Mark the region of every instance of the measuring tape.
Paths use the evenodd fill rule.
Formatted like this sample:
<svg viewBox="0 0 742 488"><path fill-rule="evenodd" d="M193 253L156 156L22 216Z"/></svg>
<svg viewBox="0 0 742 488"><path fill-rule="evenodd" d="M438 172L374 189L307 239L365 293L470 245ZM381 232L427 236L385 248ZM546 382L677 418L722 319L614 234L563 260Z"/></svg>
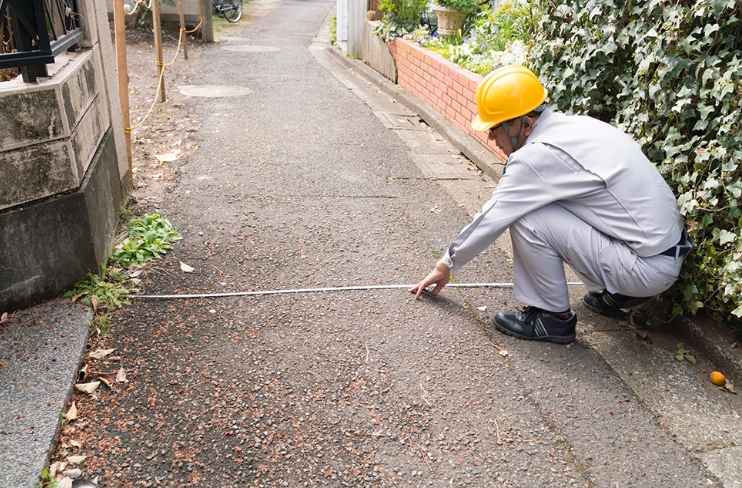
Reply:
<svg viewBox="0 0 742 488"><path fill-rule="evenodd" d="M217 293L195 294L157 295L135 295L130 298L147 299L185 299L208 298L269 295L304 293L327 292L366 290L403 289L408 289L416 285L397 284L399 285L376 285L358 286L315 288L259 291L250 291ZM513 287L514 283L463 283L461 284L449 284L448 286L455 288L504 288ZM568 282L567 285L584 285L580 282Z"/></svg>

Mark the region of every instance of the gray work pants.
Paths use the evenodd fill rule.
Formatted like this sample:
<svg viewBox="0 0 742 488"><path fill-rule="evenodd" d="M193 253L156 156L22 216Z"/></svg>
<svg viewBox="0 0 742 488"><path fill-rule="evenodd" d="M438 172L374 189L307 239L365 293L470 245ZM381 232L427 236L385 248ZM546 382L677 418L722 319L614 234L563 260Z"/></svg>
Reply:
<svg viewBox="0 0 742 488"><path fill-rule="evenodd" d="M550 311L559 312L570 308L568 291L563 262L570 265L591 292L606 289L610 292L636 297L649 297L666 291L677 279L684 258L659 255L645 258L638 256L625 244L602 233L559 205L552 203L526 215L511 225L510 230L512 242L514 263L514 298L524 303Z"/></svg>

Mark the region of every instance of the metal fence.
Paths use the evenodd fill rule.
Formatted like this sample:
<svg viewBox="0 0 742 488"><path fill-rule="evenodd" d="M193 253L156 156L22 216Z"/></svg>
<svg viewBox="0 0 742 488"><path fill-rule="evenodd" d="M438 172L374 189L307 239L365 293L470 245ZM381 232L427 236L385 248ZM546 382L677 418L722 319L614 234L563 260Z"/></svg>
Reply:
<svg viewBox="0 0 742 488"><path fill-rule="evenodd" d="M0 0L0 69L19 68L25 83L36 82L37 76L47 76L46 65L54 62L54 57L72 47L85 37L80 24L80 16L76 0Z"/></svg>

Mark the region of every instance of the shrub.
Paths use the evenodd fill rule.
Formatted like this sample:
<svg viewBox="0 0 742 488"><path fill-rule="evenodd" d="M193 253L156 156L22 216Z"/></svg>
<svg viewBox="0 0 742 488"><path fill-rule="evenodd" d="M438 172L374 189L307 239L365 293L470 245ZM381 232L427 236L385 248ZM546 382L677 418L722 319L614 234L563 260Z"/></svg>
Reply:
<svg viewBox="0 0 742 488"><path fill-rule="evenodd" d="M543 14L531 59L532 67L548 85L550 103L565 112L588 114L617 125L635 138L675 192L695 248L686 261L679 280L666 296L674 314L705 308L718 319L742 316L742 221L739 201L742 196L742 138L738 105L742 89L740 41L740 4L733 0L686 0L673 3L656 0L590 0L578 3L565 0L539 0Z"/></svg>
<svg viewBox="0 0 742 488"><path fill-rule="evenodd" d="M437 4L450 9L462 12L474 13L478 10L480 1L476 0L435 0Z"/></svg>
<svg viewBox="0 0 742 488"><path fill-rule="evenodd" d="M446 37L430 36L426 30L415 31L408 37L415 40L424 47L438 53L469 70L484 75L498 67L510 64L525 64L527 57L527 42L536 23L538 16L525 0L511 0L503 3L496 12L492 12L488 6L484 5L479 13L468 18L462 36L452 36Z"/></svg>
<svg viewBox="0 0 742 488"><path fill-rule="evenodd" d="M419 27L421 23L422 14L427 5L427 0L381 0L377 8L385 14L380 25L375 32L377 35L381 35L387 38L399 37Z"/></svg>

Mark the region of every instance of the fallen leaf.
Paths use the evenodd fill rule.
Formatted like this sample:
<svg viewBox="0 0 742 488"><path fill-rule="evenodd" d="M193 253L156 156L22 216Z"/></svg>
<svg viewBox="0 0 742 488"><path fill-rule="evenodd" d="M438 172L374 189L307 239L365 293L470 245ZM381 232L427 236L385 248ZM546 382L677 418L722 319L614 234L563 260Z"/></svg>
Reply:
<svg viewBox="0 0 742 488"><path fill-rule="evenodd" d="M113 382L113 375L109 374L98 374L97 378L107 386L110 388Z"/></svg>
<svg viewBox="0 0 742 488"><path fill-rule="evenodd" d="M8 320L8 314L9 313L5 312L0 316L0 323L6 323Z"/></svg>
<svg viewBox="0 0 742 488"><path fill-rule="evenodd" d="M79 468L75 468L64 471L64 475L73 479L75 479L81 476L82 472Z"/></svg>
<svg viewBox="0 0 742 488"><path fill-rule="evenodd" d="M50 477L54 478L56 474L59 469L60 464L59 462L55 462L51 464L49 468L49 473Z"/></svg>
<svg viewBox="0 0 742 488"><path fill-rule="evenodd" d="M684 357L688 362L689 362L694 365L696 365L696 361L695 357L690 354L686 353L685 352Z"/></svg>
<svg viewBox="0 0 742 488"><path fill-rule="evenodd" d="M735 349L738 348L738 342L733 342L735 343L731 344L731 348Z"/></svg>
<svg viewBox="0 0 742 488"><path fill-rule="evenodd" d="M165 153L167 154L159 155L154 155L154 156L158 161L159 163L176 161L178 158L176 154L172 153Z"/></svg>
<svg viewBox="0 0 742 488"><path fill-rule="evenodd" d="M96 297L94 296L92 297L91 298L91 303L95 312L97 312L98 308L98 301Z"/></svg>
<svg viewBox="0 0 742 488"><path fill-rule="evenodd" d="M89 383L75 384L75 388L79 391L85 393L90 394L92 393L99 387L100 383L99 381L95 381Z"/></svg>
<svg viewBox="0 0 742 488"><path fill-rule="evenodd" d="M88 367L87 362L80 370L79 374L83 375L82 376L82 381L86 381L89 376L88 371Z"/></svg>
<svg viewBox="0 0 742 488"><path fill-rule="evenodd" d="M485 311L487 307L485 306L480 306L482 307L477 307L477 310L481 311Z"/></svg>
<svg viewBox="0 0 742 488"><path fill-rule="evenodd" d="M77 419L78 413L76 405L74 401L73 401L69 409L68 410L65 414L65 419L68 421L72 421Z"/></svg>
<svg viewBox="0 0 742 488"><path fill-rule="evenodd" d="M647 332L639 329L635 327L632 327L632 330L639 336L643 339L646 339L647 337Z"/></svg>
<svg viewBox="0 0 742 488"><path fill-rule="evenodd" d="M72 486L73 480L70 478L65 476L60 479L56 480L56 487L59 488L72 488L73 484Z"/></svg>
<svg viewBox="0 0 742 488"><path fill-rule="evenodd" d="M78 300L81 297L89 293L88 291L85 291L72 296L71 301L74 302Z"/></svg>
<svg viewBox="0 0 742 488"><path fill-rule="evenodd" d="M192 273L194 270L194 268L180 261L180 269L184 272L188 273Z"/></svg>
<svg viewBox="0 0 742 488"><path fill-rule="evenodd" d="M81 447L81 443L75 440L70 440L70 445L73 447Z"/></svg>
<svg viewBox="0 0 742 488"><path fill-rule="evenodd" d="M89 357L96 359L101 359L105 357L117 349L114 348L112 349L99 349L89 354Z"/></svg>
<svg viewBox="0 0 742 488"><path fill-rule="evenodd" d="M78 464L83 462L83 461L88 457L84 455L81 455L77 456L69 456L65 459L69 462L73 464Z"/></svg>
<svg viewBox="0 0 742 488"><path fill-rule="evenodd" d="M130 278L137 278L142 272L142 270L140 269L135 271L130 274L129 275Z"/></svg>
<svg viewBox="0 0 742 488"><path fill-rule="evenodd" d="M629 322L627 321L621 321L620 320L619 325L624 326L628 326L629 324Z"/></svg>
<svg viewBox="0 0 742 488"><path fill-rule="evenodd" d="M130 281L135 285L139 285L141 282L141 280L136 278L131 278Z"/></svg>
<svg viewBox="0 0 742 488"><path fill-rule="evenodd" d="M725 380L724 388L731 393L736 394L732 383L727 379L728 380Z"/></svg>
<svg viewBox="0 0 742 488"><path fill-rule="evenodd" d="M117 383L123 383L128 382L125 372L124 368L122 366L117 372L116 377L115 379Z"/></svg>

